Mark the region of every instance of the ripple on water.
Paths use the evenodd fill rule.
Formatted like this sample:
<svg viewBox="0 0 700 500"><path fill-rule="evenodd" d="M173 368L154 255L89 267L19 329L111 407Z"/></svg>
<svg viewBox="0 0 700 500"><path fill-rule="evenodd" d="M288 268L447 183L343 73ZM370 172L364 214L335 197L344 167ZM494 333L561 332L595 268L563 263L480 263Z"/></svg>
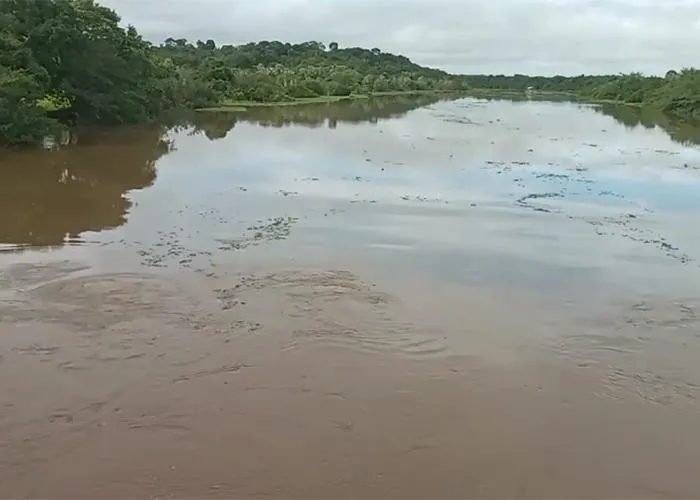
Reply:
<svg viewBox="0 0 700 500"><path fill-rule="evenodd" d="M18 324L25 322L42 322L64 326L79 331L96 331L122 324L156 319L167 324L171 321L180 321L192 314L193 309L196 305L193 300L188 300L179 285L162 277L145 273L106 273L85 275L79 272L88 268L71 262L54 263L31 265L19 264L6 269L4 278L7 282L2 287L11 287L16 290L15 297L0 304L0 321Z"/></svg>
<svg viewBox="0 0 700 500"><path fill-rule="evenodd" d="M46 263L16 263L0 270L0 289L11 287L17 289L21 289L33 286L50 281L66 277L72 274L89 269L89 266L79 263L65 260Z"/></svg>
<svg viewBox="0 0 700 500"><path fill-rule="evenodd" d="M294 270L258 275L242 275L233 287L216 289L222 309L226 311L235 308L235 315L255 314L255 309L265 311L262 321L272 330L286 333L283 350L290 351L327 345L369 352L383 352L415 357L443 354L446 349L444 338L428 329L396 320L400 316L396 311L402 306L395 297L377 290L375 286L369 285L350 272L341 270L309 271Z"/></svg>
<svg viewBox="0 0 700 500"><path fill-rule="evenodd" d="M580 368L597 370L601 377L601 395L618 399L634 396L651 403L663 405L695 404L700 394L700 370L692 360L700 356L700 348L697 341L700 336L700 317L697 312L700 306L697 300L676 300L672 301L654 298L634 301L615 301L599 314L569 322L568 328L578 328L574 333L560 333L550 339L549 348L555 353L572 361Z"/></svg>

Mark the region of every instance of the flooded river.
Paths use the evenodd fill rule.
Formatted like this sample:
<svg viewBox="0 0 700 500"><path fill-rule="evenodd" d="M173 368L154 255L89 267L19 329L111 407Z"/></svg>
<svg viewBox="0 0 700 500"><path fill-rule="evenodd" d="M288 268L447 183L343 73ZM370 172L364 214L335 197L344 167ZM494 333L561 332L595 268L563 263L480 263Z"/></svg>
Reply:
<svg viewBox="0 0 700 500"><path fill-rule="evenodd" d="M560 102L388 98L337 104L197 115L179 127L79 131L57 150L2 153L0 168L0 497L135 497L456 498L460 497L689 498L700 496L700 231L700 130L629 109Z"/></svg>

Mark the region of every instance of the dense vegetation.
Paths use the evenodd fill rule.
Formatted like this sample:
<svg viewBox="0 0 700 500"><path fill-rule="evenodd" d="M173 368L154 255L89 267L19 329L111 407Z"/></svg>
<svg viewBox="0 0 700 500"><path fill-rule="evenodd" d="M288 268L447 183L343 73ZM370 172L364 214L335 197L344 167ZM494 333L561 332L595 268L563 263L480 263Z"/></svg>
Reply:
<svg viewBox="0 0 700 500"><path fill-rule="evenodd" d="M145 41L133 27L122 28L118 14L91 0L0 0L0 146L38 142L62 123L91 123L110 124L147 122L163 115L165 111L180 108L189 109L247 102L264 103L388 93L476 89L525 91L530 87L540 91L564 92L595 100L628 102L653 107L678 116L700 118L700 70L671 71L663 78L638 75L561 77L495 76L459 76L415 64L406 57L385 53L379 49L341 48L335 41L326 45L313 41L297 44L268 41L237 46L216 44L213 40L190 42L184 39L169 38L157 47Z"/></svg>
<svg viewBox="0 0 700 500"><path fill-rule="evenodd" d="M461 80L442 71L419 66L402 56L382 53L379 49L341 48L332 42L327 49L320 43L285 44L280 42L263 42L236 47L228 45L217 47L214 41L189 43L185 40L169 39L156 48L144 40L133 27L122 28L117 14L91 0L1 0L0 5L0 144L17 144L37 142L61 122L98 123L136 123L151 120L169 109L201 107L228 101L284 101L302 97L345 96L355 93L428 90L449 90L459 88Z"/></svg>
<svg viewBox="0 0 700 500"><path fill-rule="evenodd" d="M339 48L337 43L331 43L328 48L318 41L295 44L266 41L239 46L225 45L218 47L213 40L193 44L184 39L169 39L155 50L163 58L172 62L209 90L207 98L213 93L218 100L270 102L288 101L297 98L311 98L323 96L348 96L352 94L366 94L402 91L459 90L462 86L462 80L442 71L419 66L405 57L381 52L380 49Z"/></svg>
<svg viewBox="0 0 700 500"><path fill-rule="evenodd" d="M685 69L679 72L671 70L664 77L646 76L638 74L595 76L584 75L573 77L558 76L552 77L534 77L523 75L506 76L500 75L482 75L465 77L467 84L474 88L494 90L511 90L521 92L531 89L535 91L569 93L588 100L607 102L620 102L653 108L669 114L684 118L700 119L700 70L692 69Z"/></svg>
<svg viewBox="0 0 700 500"><path fill-rule="evenodd" d="M33 142L41 138L57 124L55 109L62 108L64 120L68 115L82 122L116 123L148 121L184 98L179 94L178 81L167 61L158 58L133 27L124 29L119 26L119 17L112 11L96 4L91 0L1 0L0 5L0 142L10 144Z"/></svg>

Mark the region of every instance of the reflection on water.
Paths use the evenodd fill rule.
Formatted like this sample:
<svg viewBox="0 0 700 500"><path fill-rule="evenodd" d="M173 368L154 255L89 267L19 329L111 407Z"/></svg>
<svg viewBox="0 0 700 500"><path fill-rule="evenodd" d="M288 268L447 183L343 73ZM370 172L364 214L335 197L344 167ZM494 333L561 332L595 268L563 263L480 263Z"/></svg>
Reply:
<svg viewBox="0 0 700 500"><path fill-rule="evenodd" d="M668 116L653 109L622 105L609 104L605 104L594 108L599 112L612 117L617 121L630 128L643 127L649 129L659 128L663 130L676 142L684 144L691 144L696 145L700 144L700 123L672 119Z"/></svg>
<svg viewBox="0 0 700 500"><path fill-rule="evenodd" d="M700 233L693 230L700 215L700 150L685 140L696 132L629 111L562 101L464 99L453 101L401 98L201 115L170 129L126 129L78 134L54 152L5 153L0 159L0 243L24 250L0 255L0 476L8 496L182 497L311 496L330 498L468 497L697 497L700 492L697 405L700 400ZM82 244L39 254L37 247L66 245L66 235Z"/></svg>
<svg viewBox="0 0 700 500"><path fill-rule="evenodd" d="M124 225L131 203L126 196L128 191L149 186L156 180L156 160L169 151L169 144L164 140L160 129L138 128L96 132L84 131L75 133L56 150L29 150L18 152L7 152L0 155L0 245L56 246L80 237L85 231L100 231Z"/></svg>
<svg viewBox="0 0 700 500"><path fill-rule="evenodd" d="M594 107L565 101L543 102L520 96L516 99L490 98L448 102L436 96L399 96L316 105L250 109L239 113L195 113L165 134L160 128L137 128L79 132L66 138L55 151L5 152L0 158L2 222L0 226L0 244L25 246L57 245L78 239L85 231L97 232L123 225L130 210L133 190L153 185L156 177L156 162L175 147L178 151L165 162L176 167L163 181L169 197L207 199L212 181L222 189L232 182L237 189L307 196L310 204L319 194L337 201L324 211L344 212L343 203L381 203L383 207L371 220L376 223L388 212L388 202L418 201L424 206L439 204L454 211L457 200L482 206L513 206L524 211L564 215L591 224L599 234L618 233L636 242L648 242L685 261L694 260L685 250L661 235L661 227L634 228L642 213L697 209L693 171L700 168L694 152L671 144L654 131L661 128L680 144L698 143L700 129L631 107L609 106ZM238 214L264 210L272 201L259 196L237 205L240 195L225 202ZM181 165L190 179L190 186L168 184ZM217 148L192 142L200 133L218 144ZM627 128L616 127L600 116L612 117ZM405 245L406 235L386 245ZM399 229L388 221L384 233ZM203 162L194 172L191 162ZM270 221L283 214L269 213Z"/></svg>
<svg viewBox="0 0 700 500"><path fill-rule="evenodd" d="M541 94L527 95L521 92L503 92L493 92L479 97L481 101L490 102L506 101L511 102L558 102L567 103L580 109L591 108L605 115L612 117L618 122L632 129L639 127L650 129L658 128L664 131L676 142L684 144L700 144L700 123L698 122L673 118L652 108L610 103L598 104L591 106L584 101L565 94Z"/></svg>
<svg viewBox="0 0 700 500"><path fill-rule="evenodd" d="M361 123L366 122L375 124L382 120L402 118L409 111L438 102L444 98L437 95L391 96L369 99L347 100L332 103L274 107L254 107L242 112L205 112L193 114L183 123L193 126L195 133L203 132L210 140L223 139L232 128L239 122L251 123L264 127L281 127L293 125L312 128L325 127L335 130L339 123Z"/></svg>
<svg viewBox="0 0 700 500"><path fill-rule="evenodd" d="M326 125L332 129L337 127L338 123L360 123L364 122L375 123L381 120L402 118L409 111L438 102L443 98L436 95L422 95L417 96L394 96L378 98L342 101L337 103L307 106L294 106L274 108L252 108L245 113L242 118L252 123L256 123L262 126L280 127L290 125L297 125L308 126L313 128Z"/></svg>
<svg viewBox="0 0 700 500"><path fill-rule="evenodd" d="M173 145L162 127L137 127L116 129L79 130L48 142L45 149L0 153L0 245L2 250L18 250L24 247L53 246L79 241L82 233L115 228L125 223L131 204L128 192L152 185L156 178L156 161L171 150ZM409 111L439 101L437 96L396 96L376 99L345 101L329 104L275 108L255 108L243 113L194 113L173 128L172 132L188 129L188 134L203 134L211 140L222 139L240 122L268 127L280 127L293 124L312 128L326 124L331 129L342 123L377 122L382 119L399 118Z"/></svg>
<svg viewBox="0 0 700 500"><path fill-rule="evenodd" d="M192 134L199 134L203 133L208 139L212 141L225 138L230 131L235 127L240 118L240 114L235 112L205 112L200 113L193 113L179 126L184 127L192 126Z"/></svg>

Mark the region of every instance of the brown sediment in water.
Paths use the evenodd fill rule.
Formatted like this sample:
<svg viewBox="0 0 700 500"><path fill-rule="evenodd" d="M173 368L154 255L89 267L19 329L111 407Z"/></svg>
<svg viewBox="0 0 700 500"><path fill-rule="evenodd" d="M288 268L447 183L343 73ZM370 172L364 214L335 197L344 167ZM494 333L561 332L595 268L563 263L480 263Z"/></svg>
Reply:
<svg viewBox="0 0 700 500"><path fill-rule="evenodd" d="M58 151L5 153L0 164L0 403L0 497L109 498L181 497L404 498L700 498L698 416L700 303L697 286L700 239L690 231L700 209L692 189L698 150L672 141L661 129L627 129L605 114L567 104L461 101L413 111L421 103L352 101L339 106L271 108L234 115L199 114L186 128L82 131Z"/></svg>
<svg viewBox="0 0 700 500"><path fill-rule="evenodd" d="M357 274L346 270L296 268L225 278L190 278L164 273L100 273L66 263L12 266L3 272L0 308L0 474L3 497L113 498L118 497L294 497L298 498L615 497L691 497L700 491L695 465L700 462L700 446L693 409L648 403L631 392L606 393L600 370L528 356L517 359L483 356L489 336L508 336L512 344L527 314L555 314L528 297L494 288L433 291L415 283L394 289L363 281ZM456 348L460 334L467 337L472 353Z"/></svg>

